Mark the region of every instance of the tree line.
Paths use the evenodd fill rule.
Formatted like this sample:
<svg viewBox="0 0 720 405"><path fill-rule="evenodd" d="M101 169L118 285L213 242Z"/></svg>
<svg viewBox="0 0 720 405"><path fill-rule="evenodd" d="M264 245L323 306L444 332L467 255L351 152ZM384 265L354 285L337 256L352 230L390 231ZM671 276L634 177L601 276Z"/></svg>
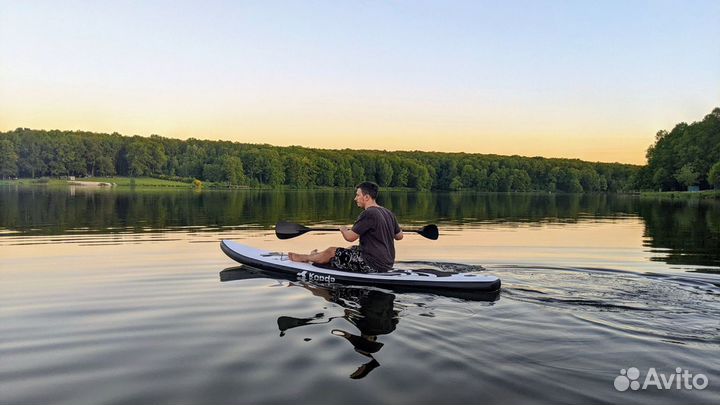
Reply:
<svg viewBox="0 0 720 405"><path fill-rule="evenodd" d="M691 186L696 186L701 189L720 188L720 108L715 108L711 113L705 116L703 120L689 124L683 122L676 125L670 132L663 130L657 132L655 142L647 151L647 165L642 168L638 176L639 185L646 188L664 191L671 191L684 190Z"/></svg>
<svg viewBox="0 0 720 405"><path fill-rule="evenodd" d="M154 135L147 137L73 131L19 129L0 133L0 178L17 177L26 178L76 176L146 176L189 181L196 179L232 186L269 187L287 186L299 188L328 187L348 187L365 180L375 181L382 187L394 187L421 190L475 190L493 192L524 191L573 192L617 192L637 189L639 166L615 163L596 163L570 159L410 151L395 152L366 150L326 150L292 146L288 147L195 139L181 140Z"/></svg>

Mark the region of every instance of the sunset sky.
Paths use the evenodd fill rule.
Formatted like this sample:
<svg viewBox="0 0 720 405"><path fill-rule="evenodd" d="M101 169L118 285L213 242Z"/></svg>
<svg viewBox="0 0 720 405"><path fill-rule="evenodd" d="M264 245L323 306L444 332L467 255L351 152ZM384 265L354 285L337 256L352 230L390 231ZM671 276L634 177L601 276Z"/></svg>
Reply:
<svg viewBox="0 0 720 405"><path fill-rule="evenodd" d="M577 158L594 161L645 163L645 152L659 129L670 129L678 122L699 120L720 104L720 1L529 1L525 2L439 1L145 1L0 1L0 132L20 127L139 134L332 148L456 151L513 155Z"/></svg>

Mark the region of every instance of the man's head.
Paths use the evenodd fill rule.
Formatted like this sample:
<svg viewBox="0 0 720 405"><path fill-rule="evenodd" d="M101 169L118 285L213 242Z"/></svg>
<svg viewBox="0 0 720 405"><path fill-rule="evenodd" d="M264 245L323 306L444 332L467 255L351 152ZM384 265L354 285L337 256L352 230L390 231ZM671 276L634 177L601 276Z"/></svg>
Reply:
<svg viewBox="0 0 720 405"><path fill-rule="evenodd" d="M379 186L372 182L362 182L356 186L356 192L355 201L358 207L365 209L369 204L375 204L375 201L377 198L379 190Z"/></svg>

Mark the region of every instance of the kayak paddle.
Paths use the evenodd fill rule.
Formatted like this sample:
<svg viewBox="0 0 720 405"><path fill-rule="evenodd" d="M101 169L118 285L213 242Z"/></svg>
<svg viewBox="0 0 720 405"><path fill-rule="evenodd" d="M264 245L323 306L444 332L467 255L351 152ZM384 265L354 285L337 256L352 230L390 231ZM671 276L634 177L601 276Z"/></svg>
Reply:
<svg viewBox="0 0 720 405"><path fill-rule="evenodd" d="M338 231L338 228L309 228L299 224L281 221L276 224L275 230L276 236L280 239L290 239L304 234L311 231L328 231L326 232ZM439 236L439 232L437 226L433 224L429 224L419 229L402 229L403 232L415 232L426 238L433 240L437 240Z"/></svg>

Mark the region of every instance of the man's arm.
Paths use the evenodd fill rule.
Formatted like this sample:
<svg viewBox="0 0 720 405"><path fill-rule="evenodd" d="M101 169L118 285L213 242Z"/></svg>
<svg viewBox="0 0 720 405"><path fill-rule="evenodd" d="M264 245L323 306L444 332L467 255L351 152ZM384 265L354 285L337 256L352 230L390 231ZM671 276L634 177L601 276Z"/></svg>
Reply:
<svg viewBox="0 0 720 405"><path fill-rule="evenodd" d="M403 239L404 235L401 228L400 227L394 214L392 214L394 228L395 236L394 234L394 239L399 241Z"/></svg>
<svg viewBox="0 0 720 405"><path fill-rule="evenodd" d="M350 229L345 226L341 226L343 227L340 227L340 231L342 234L344 239L349 242L353 242L357 240L359 237L359 235Z"/></svg>

